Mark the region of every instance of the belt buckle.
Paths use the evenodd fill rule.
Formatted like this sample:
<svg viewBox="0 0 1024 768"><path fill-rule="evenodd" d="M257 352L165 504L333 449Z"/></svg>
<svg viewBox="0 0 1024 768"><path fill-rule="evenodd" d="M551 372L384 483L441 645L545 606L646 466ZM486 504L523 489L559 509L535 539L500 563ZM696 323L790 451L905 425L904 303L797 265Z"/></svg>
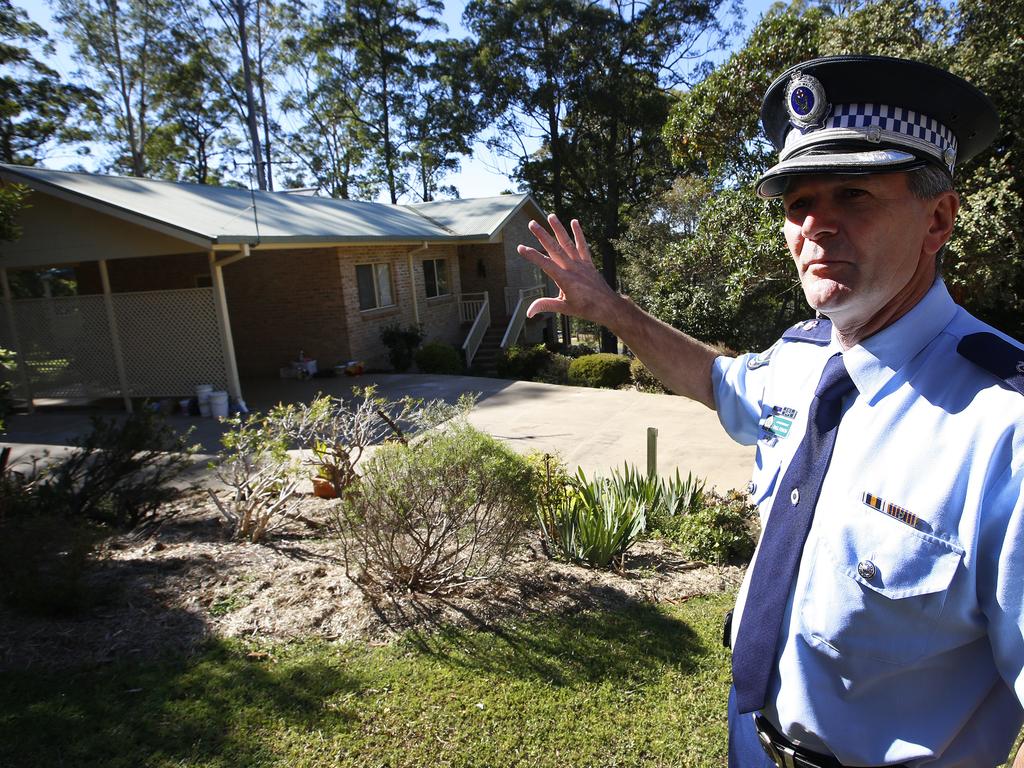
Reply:
<svg viewBox="0 0 1024 768"><path fill-rule="evenodd" d="M754 715L755 729L762 747L771 761L779 768L802 768L808 764L804 760L797 761L795 753L793 749L774 743L766 730L762 728L758 718Z"/></svg>

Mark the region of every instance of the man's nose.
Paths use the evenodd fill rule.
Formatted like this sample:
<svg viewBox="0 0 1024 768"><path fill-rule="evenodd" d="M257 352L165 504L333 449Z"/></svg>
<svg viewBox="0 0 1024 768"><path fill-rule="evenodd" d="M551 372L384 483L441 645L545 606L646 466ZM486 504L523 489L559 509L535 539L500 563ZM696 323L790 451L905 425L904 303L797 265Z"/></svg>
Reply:
<svg viewBox="0 0 1024 768"><path fill-rule="evenodd" d="M838 221L835 210L830 206L823 204L813 205L806 213L802 223L802 233L804 237L812 240L825 236L835 234L838 229Z"/></svg>

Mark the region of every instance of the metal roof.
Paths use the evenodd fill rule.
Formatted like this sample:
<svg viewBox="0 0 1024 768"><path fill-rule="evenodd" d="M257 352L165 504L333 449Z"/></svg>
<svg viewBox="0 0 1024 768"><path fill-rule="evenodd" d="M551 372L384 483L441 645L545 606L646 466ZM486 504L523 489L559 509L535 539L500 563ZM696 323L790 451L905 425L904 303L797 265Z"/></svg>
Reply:
<svg viewBox="0 0 1024 768"><path fill-rule="evenodd" d="M186 239L207 241L211 244L260 244L478 240L492 239L509 218L531 197L526 194L436 202L414 205L395 205L246 190L237 188L53 170L39 167L0 164L0 178L140 224L179 235Z"/></svg>

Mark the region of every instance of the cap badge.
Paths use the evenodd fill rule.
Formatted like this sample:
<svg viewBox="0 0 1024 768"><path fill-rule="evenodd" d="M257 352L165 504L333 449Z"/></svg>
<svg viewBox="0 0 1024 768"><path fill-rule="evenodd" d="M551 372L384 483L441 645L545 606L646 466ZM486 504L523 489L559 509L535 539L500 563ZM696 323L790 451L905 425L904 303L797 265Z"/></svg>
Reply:
<svg viewBox="0 0 1024 768"><path fill-rule="evenodd" d="M786 91L786 98L787 108L791 123L801 128L807 128L820 125L829 110L823 85L817 78L797 72L791 78Z"/></svg>

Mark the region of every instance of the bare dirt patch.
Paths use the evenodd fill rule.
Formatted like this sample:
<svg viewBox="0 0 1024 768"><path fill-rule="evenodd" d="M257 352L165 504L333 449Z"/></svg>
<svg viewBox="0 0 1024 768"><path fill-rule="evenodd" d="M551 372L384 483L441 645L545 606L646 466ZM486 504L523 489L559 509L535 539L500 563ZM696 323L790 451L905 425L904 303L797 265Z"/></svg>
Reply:
<svg viewBox="0 0 1024 768"><path fill-rule="evenodd" d="M245 637L275 642L312 637L384 644L403 631L449 624L486 626L535 614L569 613L592 608L615 609L639 602L672 603L737 587L742 577L742 568L693 563L659 541L642 542L632 550L622 573L591 569L550 561L535 534L529 534L501 579L473 586L456 595L440 597L413 595L371 599L346 576L338 545L326 529L313 526L329 522L331 503L309 496L302 501L300 511L306 522L291 522L262 545L228 541L226 528L208 497L197 493L174 502L164 523L147 533L115 536L102 543L87 578L95 602L76 616L64 618L27 618L0 608L0 670L68 666L153 656L169 650L189 650L211 637Z"/></svg>

